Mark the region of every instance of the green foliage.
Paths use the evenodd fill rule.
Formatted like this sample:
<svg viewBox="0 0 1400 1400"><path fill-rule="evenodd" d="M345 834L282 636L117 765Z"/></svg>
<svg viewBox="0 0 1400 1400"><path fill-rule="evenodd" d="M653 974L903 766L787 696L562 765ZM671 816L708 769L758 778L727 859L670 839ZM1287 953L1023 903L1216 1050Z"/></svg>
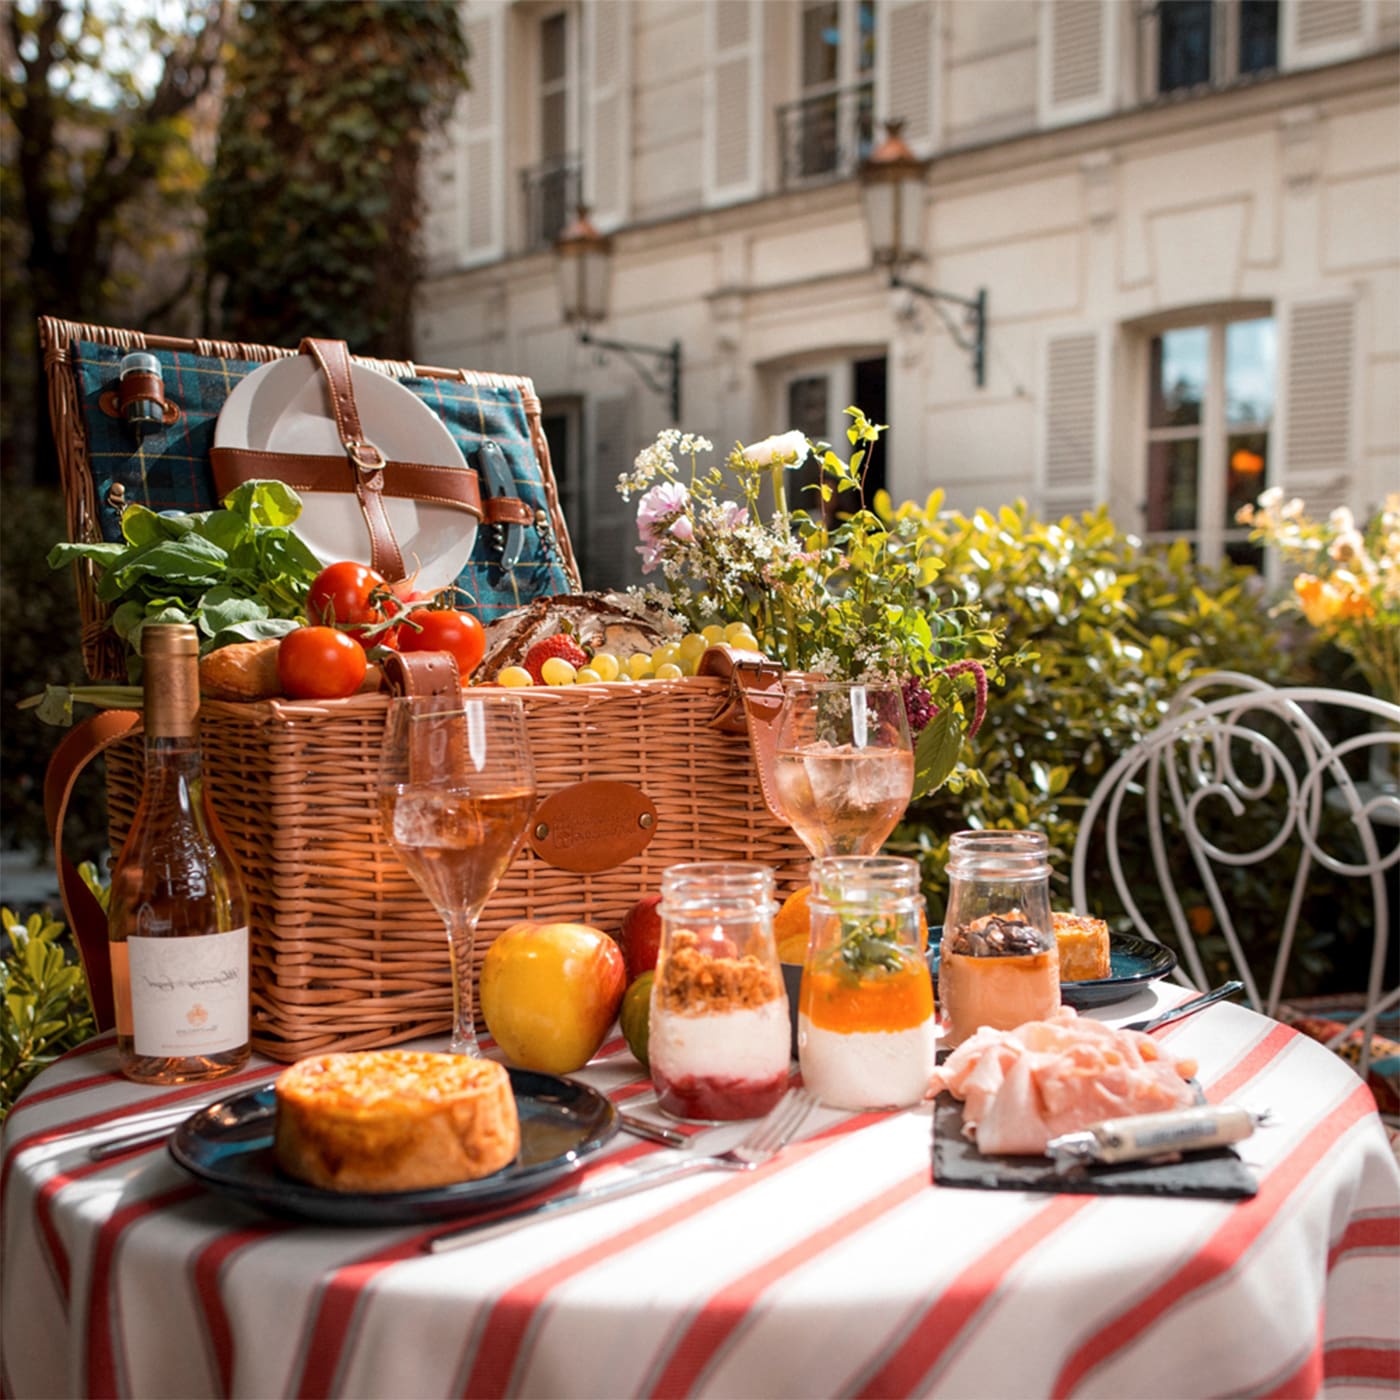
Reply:
<svg viewBox="0 0 1400 1400"><path fill-rule="evenodd" d="M35 912L23 923L7 908L2 908L0 916L9 939L9 951L0 964L0 1119L5 1118L23 1089L39 1071L92 1034L95 1028L82 967L69 961L61 941L65 926Z"/></svg>
<svg viewBox="0 0 1400 1400"><path fill-rule="evenodd" d="M419 213L419 163L427 134L447 118L465 81L467 51L457 6L444 0L420 0L412 4L348 0L286 0L277 4L245 4L238 49L231 55L216 165L207 192L206 254L211 274L225 279L221 305L224 334L251 341L294 344L306 333L341 338L361 352L402 358L409 352Z"/></svg>
<svg viewBox="0 0 1400 1400"><path fill-rule="evenodd" d="M227 643L280 635L302 621L307 591L322 566L290 528L303 508L295 491L278 481L247 481L225 498L222 508L193 514L156 513L140 505L129 506L122 516L123 543L59 543L49 552L48 563L57 570L79 559L90 559L102 570L96 593L101 602L117 605L111 619L112 628L127 646L127 670L132 683L139 681L141 633L147 624L191 623L201 632L201 652Z"/></svg>
<svg viewBox="0 0 1400 1400"><path fill-rule="evenodd" d="M39 852L48 846L43 804L44 771L56 742L53 731L30 715L16 713L18 702L46 685L66 683L83 674L77 604L71 570L55 575L45 563L44 545L66 533L63 501L58 491L6 486L3 495L5 528L12 545L0 560L0 633L4 639L4 665L0 672L0 763L5 777L0 786L0 823L8 844ZM70 802L65 832L70 849L95 858L107 845L101 759L96 761L81 775Z"/></svg>
<svg viewBox="0 0 1400 1400"><path fill-rule="evenodd" d="M1244 568L1198 570L1184 542L1166 550L1146 548L1116 528L1104 509L1053 522L1037 519L1023 503L969 516L943 512L937 492L923 507L908 504L892 514L917 522L945 555L939 583L951 601L976 603L1005 627L1004 646L1018 663L1005 671L990 701L985 725L965 749L966 763L936 796L914 803L894 843L922 860L933 922L940 922L946 893L944 870L949 835L964 828L1038 828L1049 837L1060 908L1067 905L1069 867L1082 809L1106 768L1160 719L1177 688L1193 673L1226 668L1280 681L1290 664L1281 629L1270 618L1257 576Z"/></svg>

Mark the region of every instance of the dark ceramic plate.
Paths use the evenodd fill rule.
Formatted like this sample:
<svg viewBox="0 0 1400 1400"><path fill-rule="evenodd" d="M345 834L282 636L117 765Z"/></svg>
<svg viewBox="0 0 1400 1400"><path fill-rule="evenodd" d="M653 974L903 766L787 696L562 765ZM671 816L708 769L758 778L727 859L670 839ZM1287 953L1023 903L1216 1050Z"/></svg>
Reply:
<svg viewBox="0 0 1400 1400"><path fill-rule="evenodd" d="M1172 950L1160 944L1129 934L1111 933L1110 938L1110 976L1102 979L1061 983L1061 1001L1080 1010L1114 1003L1126 999L1145 985L1171 973L1176 965L1176 956ZM930 928L929 962L936 978L942 927Z"/></svg>
<svg viewBox="0 0 1400 1400"><path fill-rule="evenodd" d="M331 1192L284 1175L276 1164L273 1148L275 1101L271 1083L206 1107L182 1124L169 1142L173 1159L211 1190L277 1214L339 1225L409 1224L452 1217L491 1207L532 1193L577 1170L585 1159L605 1145L618 1129L616 1111L608 1099L585 1085L546 1074L513 1069L509 1071L520 1120L521 1148L515 1161L488 1177L435 1189L384 1194Z"/></svg>

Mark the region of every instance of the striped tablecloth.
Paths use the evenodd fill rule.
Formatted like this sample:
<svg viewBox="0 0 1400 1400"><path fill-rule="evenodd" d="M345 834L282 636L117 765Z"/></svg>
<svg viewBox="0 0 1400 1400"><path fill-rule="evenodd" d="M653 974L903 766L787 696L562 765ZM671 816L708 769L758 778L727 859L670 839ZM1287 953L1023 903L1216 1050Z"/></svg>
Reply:
<svg viewBox="0 0 1400 1400"><path fill-rule="evenodd" d="M1159 1033L1175 1054L1196 1057L1209 1098L1271 1111L1272 1123L1242 1146L1262 1185L1248 1202L976 1191L930 1185L930 1110L856 1116L822 1111L780 1159L752 1173L701 1175L441 1256L422 1252L433 1228L325 1228L267 1218L204 1191L158 1147L135 1149L97 1165L87 1147L165 1105L186 1109L269 1078L267 1063L215 1086L172 1091L140 1088L117 1078L111 1037L98 1037L35 1081L5 1126L0 1202L3 1221L3 1378L6 1395L477 1396L1031 1396L1392 1395L1400 1388L1400 1176L1366 1087L1336 1058L1281 1025L1227 1004ZM652 1090L617 1040L580 1077L645 1113ZM586 1185L671 1152L622 1133L580 1176ZM1185 994L1172 986L1151 995L1171 1001ZM1124 1013L1151 1010L1141 994Z"/></svg>

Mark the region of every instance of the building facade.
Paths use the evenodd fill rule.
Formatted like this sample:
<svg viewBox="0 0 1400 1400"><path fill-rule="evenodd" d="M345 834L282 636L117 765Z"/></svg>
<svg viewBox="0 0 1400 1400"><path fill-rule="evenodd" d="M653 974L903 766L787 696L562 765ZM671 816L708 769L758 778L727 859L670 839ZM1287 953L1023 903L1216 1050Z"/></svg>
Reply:
<svg viewBox="0 0 1400 1400"><path fill-rule="evenodd" d="M1400 485L1400 0L500 0L471 0L472 87L426 173L428 258L416 353L421 362L526 373L535 381L587 587L637 579L632 518L614 482L671 416L662 357L586 346L561 317L553 243L581 198L612 243L611 297L596 337L663 349L680 342L681 426L725 447L795 426L842 445L843 408L854 402L892 428L877 474L898 501L942 488L951 507L992 507L1022 497L1052 516L1107 501L1118 524L1147 536L1188 535L1203 558L1250 557L1233 509L1274 483L1321 512L1344 501L1360 512ZM977 385L965 307L897 288L873 265L857 173L892 117L926 168L914 283L967 300L986 293L985 376Z"/></svg>

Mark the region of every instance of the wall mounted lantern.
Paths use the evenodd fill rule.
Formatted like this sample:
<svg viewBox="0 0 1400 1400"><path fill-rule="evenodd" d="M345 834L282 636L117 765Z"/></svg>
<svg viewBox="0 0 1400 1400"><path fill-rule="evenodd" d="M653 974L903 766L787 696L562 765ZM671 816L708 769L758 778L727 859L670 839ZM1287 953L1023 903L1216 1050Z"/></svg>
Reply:
<svg viewBox="0 0 1400 1400"><path fill-rule="evenodd" d="M862 201L875 266L888 268L890 287L902 289L933 302L956 344L970 354L976 386L984 387L987 328L987 290L981 289L970 298L924 286L905 277L904 268L922 256L927 162L916 157L901 136L903 121L886 122L886 137L862 165L859 173ZM963 325L959 325L944 311L944 302L963 308Z"/></svg>
<svg viewBox="0 0 1400 1400"><path fill-rule="evenodd" d="M667 399L673 425L679 425L681 408L681 344L677 339L668 348L594 337L591 327L607 319L611 276L612 240L597 231L588 216L588 207L580 205L574 222L565 228L554 244L561 310L566 324L575 325L580 343L622 355L652 391ZM654 367L640 357L649 357L656 362Z"/></svg>

